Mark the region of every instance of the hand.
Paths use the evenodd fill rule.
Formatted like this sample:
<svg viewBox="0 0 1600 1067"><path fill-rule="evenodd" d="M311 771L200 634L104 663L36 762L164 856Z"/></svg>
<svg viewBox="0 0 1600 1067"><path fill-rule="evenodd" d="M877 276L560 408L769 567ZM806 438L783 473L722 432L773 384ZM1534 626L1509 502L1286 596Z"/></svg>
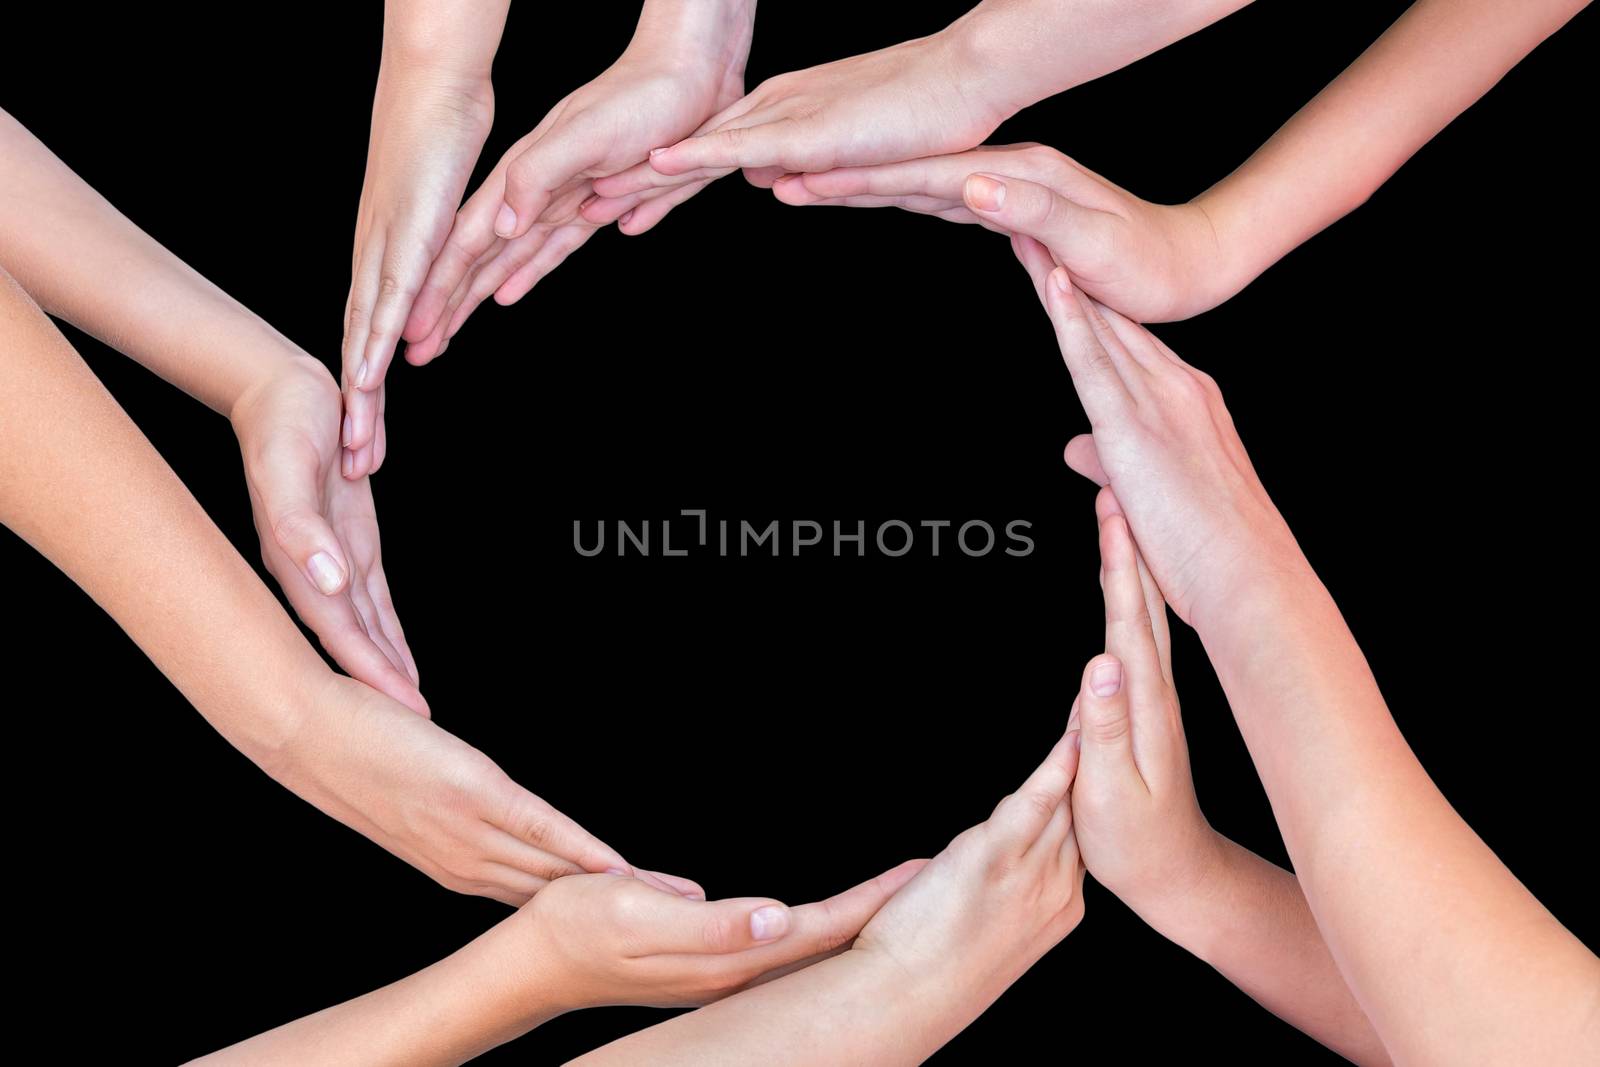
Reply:
<svg viewBox="0 0 1600 1067"><path fill-rule="evenodd" d="M1147 330L1080 293L1042 245L1030 238L1017 236L1012 242L1051 318L1076 391L1093 430L1070 441L1065 461L1076 471L1114 490L1149 568L1176 614L1193 627L1204 613L1222 611L1251 584L1268 576L1308 576L1311 570L1286 524L1271 502L1245 452L1214 379L1187 364Z"/></svg>
<svg viewBox="0 0 1600 1067"><path fill-rule="evenodd" d="M1201 812L1195 794L1170 663L1170 642L1165 601L1136 548L1115 494L1108 487L1099 494L1101 577L1106 612L1106 653L1088 662L1068 727L1082 729L1081 758L1071 797L1074 827L1088 872L1154 926L1165 931L1164 916L1184 906L1219 865L1221 842Z"/></svg>
<svg viewBox="0 0 1600 1067"><path fill-rule="evenodd" d="M579 216L579 207L591 194L591 179L640 163L651 149L680 138L742 93L745 61L751 40L753 6L731 0L725 5L699 5L670 19L646 13L632 42L614 65L558 103L532 132L516 142L461 210L445 244L435 260L405 328L408 361L421 366L437 356L475 308L491 295L502 305L514 303L593 235L599 224ZM697 187L651 208L653 222L694 193Z"/></svg>
<svg viewBox="0 0 1600 1067"><path fill-rule="evenodd" d="M777 199L789 204L864 207L896 207L1038 240L1086 294L1138 322L1185 319L1220 303L1238 289L1227 287L1216 233L1200 199L1181 205L1157 205L1136 197L1045 145L984 146L971 152L785 177L772 186Z"/></svg>
<svg viewBox="0 0 1600 1067"><path fill-rule="evenodd" d="M699 185L743 167L752 183L767 186L786 172L826 171L836 167L877 164L963 150L978 144L1010 114L978 89L993 82L993 72L973 71L957 37L943 33L773 78L708 121L695 135L652 153L647 163L595 182L594 189L603 199L586 206L584 216L601 223L633 211L626 233L638 233L649 227L651 198Z"/></svg>
<svg viewBox="0 0 1600 1067"><path fill-rule="evenodd" d="M243 458L245 474L264 562L300 618L316 633L323 647L350 674L426 717L430 711L419 690L417 668L397 619L382 564L372 493L369 480L347 481L339 471L339 391L324 365L302 353L275 361L280 371L244 392L230 413Z"/></svg>
<svg viewBox="0 0 1600 1067"><path fill-rule="evenodd" d="M458 69L450 63L412 61L386 51L374 101L366 175L359 204L350 290L345 315L343 370L347 414L342 440L348 451L343 470L347 478L361 478L380 467L386 453L381 388L412 305L433 260L442 247L492 123L493 97L487 66Z"/></svg>
<svg viewBox="0 0 1600 1067"><path fill-rule="evenodd" d="M1068 794L1078 763L1078 735L1067 732L1019 790L1002 800L987 821L960 834L868 923L851 951L899 972L904 995L912 996L932 985L940 996L960 995L963 1009L974 1016L1071 931L1083 917L1082 883L1083 873Z"/></svg>
<svg viewBox="0 0 1600 1067"><path fill-rule="evenodd" d="M269 774L290 790L452 890L521 905L555 878L578 873L614 870L639 876L670 892L704 897L694 882L634 869L616 852L546 802L519 786L484 754L367 686L328 672L328 685L283 750L263 762Z"/></svg>
<svg viewBox="0 0 1600 1067"><path fill-rule="evenodd" d="M923 867L923 861L911 861L825 901L790 908L768 898L736 898L709 902L686 899L634 879L605 875L565 878L553 884L507 924L520 924L521 959L545 976L557 975L561 1009L624 1004L669 1007L705 1004L846 948L872 916Z"/></svg>

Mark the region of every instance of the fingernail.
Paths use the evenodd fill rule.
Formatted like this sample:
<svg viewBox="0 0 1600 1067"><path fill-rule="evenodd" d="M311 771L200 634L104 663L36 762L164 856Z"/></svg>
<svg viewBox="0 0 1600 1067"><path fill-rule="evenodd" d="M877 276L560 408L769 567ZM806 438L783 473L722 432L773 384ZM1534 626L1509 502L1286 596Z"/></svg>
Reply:
<svg viewBox="0 0 1600 1067"><path fill-rule="evenodd" d="M631 877L631 872L625 869L616 867L606 868L605 873L616 876L627 877Z"/></svg>
<svg viewBox="0 0 1600 1067"><path fill-rule="evenodd" d="M631 209L618 218L618 222L619 226L627 224L634 214L634 209Z"/></svg>
<svg viewBox="0 0 1600 1067"><path fill-rule="evenodd" d="M368 362L364 359L359 363L355 373L355 384L357 388L361 388L365 385L368 372Z"/></svg>
<svg viewBox="0 0 1600 1067"><path fill-rule="evenodd" d="M342 426L342 437L341 444L348 449L352 441L353 437L353 421L351 415L347 414L343 417Z"/></svg>
<svg viewBox="0 0 1600 1067"><path fill-rule="evenodd" d="M307 560L307 568L312 581L323 594L330 595L336 592L342 585L344 576L343 571L331 555L325 552L316 552Z"/></svg>
<svg viewBox="0 0 1600 1067"><path fill-rule="evenodd" d="M341 463L343 477L350 478L353 476L354 464L354 454L348 448L344 450Z"/></svg>
<svg viewBox="0 0 1600 1067"><path fill-rule="evenodd" d="M497 216L494 229L497 235L503 238L512 236L516 232L517 222L517 216L515 210L508 204L504 204L501 208Z"/></svg>
<svg viewBox="0 0 1600 1067"><path fill-rule="evenodd" d="M580 213L600 198L598 194L591 194L580 203L578 210Z"/></svg>
<svg viewBox="0 0 1600 1067"><path fill-rule="evenodd" d="M753 938L758 941L767 941L782 936L788 928L788 916L786 908L772 906L764 906L751 914L750 925Z"/></svg>
<svg viewBox="0 0 1600 1067"><path fill-rule="evenodd" d="M1064 268L1056 268L1051 275L1051 280L1057 290L1064 294L1070 294L1072 287L1068 271Z"/></svg>
<svg viewBox="0 0 1600 1067"><path fill-rule="evenodd" d="M1122 679L1122 668L1119 662L1114 660L1100 663L1090 675L1090 689L1096 696L1103 697L1113 696L1119 691Z"/></svg>
<svg viewBox="0 0 1600 1067"><path fill-rule="evenodd" d="M967 180L965 188L968 203L977 209L991 212L997 211L1002 207L1006 191L1003 183L981 175L972 175Z"/></svg>
<svg viewBox="0 0 1600 1067"><path fill-rule="evenodd" d="M1071 747L1076 751L1081 751L1081 747L1082 735L1081 730L1074 730L1069 733L1070 743Z"/></svg>
<svg viewBox="0 0 1600 1067"><path fill-rule="evenodd" d="M448 347L450 341L447 337L435 351L435 356L442 354Z"/></svg>
<svg viewBox="0 0 1600 1067"><path fill-rule="evenodd" d="M659 147L650 150L649 155L652 158L657 156L662 152L666 151L666 147Z"/></svg>

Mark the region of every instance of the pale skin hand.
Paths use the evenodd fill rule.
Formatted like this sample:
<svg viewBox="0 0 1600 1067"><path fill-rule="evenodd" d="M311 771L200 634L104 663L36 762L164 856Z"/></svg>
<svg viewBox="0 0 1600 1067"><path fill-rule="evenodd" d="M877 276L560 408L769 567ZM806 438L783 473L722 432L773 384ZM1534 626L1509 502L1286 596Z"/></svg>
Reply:
<svg viewBox="0 0 1600 1067"><path fill-rule="evenodd" d="M505 776L487 758L409 709L367 686L329 671L271 595L26 293L0 270L0 331L7 357L0 361L0 520L49 558L98 602L227 740L287 788L453 888L519 904L554 875L581 870L630 869L619 855ZM674 892L696 894L698 886L638 872Z"/></svg>
<svg viewBox="0 0 1600 1067"><path fill-rule="evenodd" d="M916 860L824 901L791 908L769 898L737 898L712 902L689 900L632 878L598 875L568 877L537 896L534 901L443 961L387 987L275 1029L196 1061L212 1065L404 1063L421 1067L459 1063L526 1032L568 1010L614 1004L685 1006L708 1003L769 977L829 955L853 939L870 917L921 868Z"/></svg>
<svg viewBox="0 0 1600 1067"><path fill-rule="evenodd" d="M1017 792L1003 799L988 820L958 836L872 918L847 953L617 1041L575 1061L581 1064L727 1065L758 1063L789 1066L864 1063L889 1066L920 1063L979 1015L1028 968L1074 929L1083 916L1081 865L1067 796L1079 758L1076 732L1066 734Z"/></svg>
<svg viewBox="0 0 1600 1067"><path fill-rule="evenodd" d="M379 468L387 453L387 440L382 418L383 382L414 299L446 238L493 120L491 66L504 26L510 0L388 0L385 6L383 56L374 100L366 170L356 221L351 284L345 312L341 363L347 409L341 442L348 447L341 466L346 477L359 478Z"/></svg>
<svg viewBox="0 0 1600 1067"><path fill-rule="evenodd" d="M788 175L773 183L773 193L782 202L798 206L894 207L1035 239L1047 248L1056 264L1067 268L1082 291L1140 322L1170 321L1195 315L1226 298L1214 289L1221 261L1217 236L1201 201L1178 205L1157 205L1136 197L1051 148L1035 144L1017 144L869 167L842 168L816 174Z"/></svg>
<svg viewBox="0 0 1600 1067"><path fill-rule="evenodd" d="M10 116L0 112L0 147L7 164L0 172L0 241L7 267L44 308L119 349L231 420L240 442L263 558L298 613L344 670L425 714L427 710L383 574L370 488L365 480L338 486L338 394L326 370L310 356L165 250L89 187Z"/></svg>
<svg viewBox="0 0 1600 1067"><path fill-rule="evenodd" d="M1451 808L1402 738L1354 638L1259 484L1214 383L1186 364L1146 330L1082 295L1040 246L1019 238L1094 433L1068 447L1072 466L1112 487L1155 579L1181 616L1194 623L1215 666L1269 798L1304 895L1340 973L1389 1053L1399 1062L1466 1064L1593 1062L1600 1054L1600 961L1549 914Z"/></svg>
<svg viewBox="0 0 1600 1067"><path fill-rule="evenodd" d="M893 206L1037 239L1086 294L1138 322L1162 322L1190 317L1225 302L1291 250L1365 201L1415 152L1489 89L1532 49L1586 5L1586 0L1419 0L1369 49L1233 174L1185 204L1161 205L1143 201L1051 149L1035 146L1002 146L977 152L791 177L772 186L783 203L870 207Z"/></svg>
<svg viewBox="0 0 1600 1067"><path fill-rule="evenodd" d="M783 174L898 161L970 149L1021 108L1134 61L1244 6L1248 0L1161 0L1133 5L1111 0L987 0L941 32L895 46L773 78L705 123L690 139L665 144L644 163L594 184L602 199L584 207L585 218L605 223L631 213L624 233L642 233L656 218L648 204L742 168L751 182L764 187Z"/></svg>
<svg viewBox="0 0 1600 1067"><path fill-rule="evenodd" d="M1074 824L1088 871L1159 932L1206 961L1274 1013L1356 1063L1385 1065L1390 1058L1337 969L1293 875L1217 834L1202 815L1195 794L1170 662L1170 640L1164 599L1136 549L1114 493L1104 488L1097 499L1106 619L1106 653L1088 663L1068 727L1082 730L1082 754L1072 794Z"/></svg>
<svg viewBox="0 0 1600 1067"><path fill-rule="evenodd" d="M471 313L491 295L502 305L517 301L592 235L597 226L577 214L594 177L613 173L641 161L650 149L694 130L709 114L742 94L744 66L751 39L755 7L753 0L714 0L702 4L679 0L652 0L644 6L633 40L614 65L558 103L530 133L518 141L462 207L413 304L404 330L408 361L421 366L440 354ZM357 444L367 440L368 426L359 418L352 430ZM665 199L651 209L657 219L671 206ZM368 379L364 388L376 389L377 379ZM689 198L692 188L672 202Z"/></svg>

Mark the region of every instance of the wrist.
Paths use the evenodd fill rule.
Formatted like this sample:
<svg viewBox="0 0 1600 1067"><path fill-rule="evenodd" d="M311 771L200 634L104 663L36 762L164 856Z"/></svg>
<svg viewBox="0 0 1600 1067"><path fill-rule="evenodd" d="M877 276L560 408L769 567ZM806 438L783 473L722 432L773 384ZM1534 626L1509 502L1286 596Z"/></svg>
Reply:
<svg viewBox="0 0 1600 1067"><path fill-rule="evenodd" d="M994 128L1025 108L1069 87L1049 75L1050 64L1038 64L1030 49L1032 31L1020 34L1015 23L981 4L933 36L946 53L954 76L962 87L992 119Z"/></svg>
<svg viewBox="0 0 1600 1067"><path fill-rule="evenodd" d="M385 5L381 72L421 72L441 76L488 81L509 7L509 0L458 0L452 3L388 0Z"/></svg>
<svg viewBox="0 0 1600 1067"><path fill-rule="evenodd" d="M1163 870L1160 884L1149 887L1144 893L1117 894L1126 904L1158 933L1200 958L1206 960L1214 933L1208 902L1225 891L1227 880L1225 840L1202 819L1202 829L1176 868Z"/></svg>
<svg viewBox="0 0 1600 1067"><path fill-rule="evenodd" d="M667 66L691 77L719 80L731 70L742 75L752 36L757 0L646 0L634 33L623 55Z"/></svg>

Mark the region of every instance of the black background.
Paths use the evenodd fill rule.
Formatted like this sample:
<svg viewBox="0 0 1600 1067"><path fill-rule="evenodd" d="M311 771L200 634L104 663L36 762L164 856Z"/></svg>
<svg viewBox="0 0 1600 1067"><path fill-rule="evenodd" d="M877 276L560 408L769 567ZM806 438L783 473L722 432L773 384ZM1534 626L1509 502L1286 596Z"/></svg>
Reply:
<svg viewBox="0 0 1600 1067"><path fill-rule="evenodd" d="M787 209L735 178L715 185L639 240L603 232L513 309L482 308L438 363L391 373L389 462L375 480L388 570L436 719L639 863L695 877L711 891L812 899L942 845L1020 780L1059 733L1083 662L1101 648L1091 487L1063 468L1059 448L1084 423L1043 313L1000 236L902 213ZM1541 48L1353 215L1287 258L1224 308L1157 332L1219 380L1262 476L1351 622L1411 743L1448 797L1540 898L1591 946L1600 938L1590 887L1573 872L1592 824L1593 700L1586 690L1590 572L1593 178L1587 164L1595 20L1588 12ZM225 745L90 600L8 533L0 538L8 637L10 758L46 773L12 802L13 889L48 946L13 960L41 994L92 1019L65 1039L160 1063L198 1054L395 979L449 952L504 914L499 904L452 895L276 786ZM278 3L241 15L154 5L58 6L5 51L3 105L151 234L334 366L381 28L379 6ZM1025 111L993 140L1042 140L1154 201L1188 198L1227 173L1357 54L1406 5L1260 4L1136 66ZM1100 1050L1163 1063L1204 1047L1260 1062L1333 1060L1091 885L1086 922L936 1060L986 1062L1012 1049ZM573 520L664 519L700 506L731 520L1028 519L1038 548L1030 557L580 559L570 547ZM630 5L515 5L496 67L497 119L480 174L560 96L607 65L629 36ZM84 355L247 558L257 559L235 443L226 423L104 347L72 332ZM1201 802L1216 828L1283 862L1269 808L1198 642L1180 632L1175 655ZM748 82L938 29L963 5L763 4ZM617 1008L565 1016L487 1059L553 1063L659 1017Z"/></svg>

